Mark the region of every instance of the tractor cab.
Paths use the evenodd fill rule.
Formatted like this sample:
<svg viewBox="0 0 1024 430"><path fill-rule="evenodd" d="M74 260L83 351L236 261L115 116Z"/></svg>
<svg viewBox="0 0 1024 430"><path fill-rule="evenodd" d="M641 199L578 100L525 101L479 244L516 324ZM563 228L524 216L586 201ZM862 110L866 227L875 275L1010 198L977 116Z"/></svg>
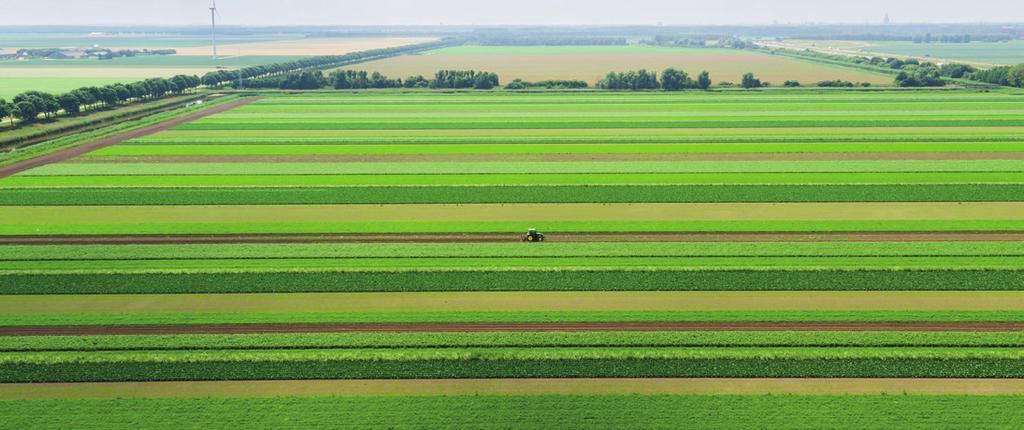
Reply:
<svg viewBox="0 0 1024 430"><path fill-rule="evenodd" d="M521 242L541 242L545 241L545 235L539 232L535 229L529 229L527 233L521 237Z"/></svg>

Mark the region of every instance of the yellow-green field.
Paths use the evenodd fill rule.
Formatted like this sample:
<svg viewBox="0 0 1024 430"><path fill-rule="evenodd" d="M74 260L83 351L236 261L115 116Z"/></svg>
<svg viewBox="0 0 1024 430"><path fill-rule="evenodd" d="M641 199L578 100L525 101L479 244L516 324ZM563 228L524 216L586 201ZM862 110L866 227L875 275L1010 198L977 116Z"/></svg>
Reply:
<svg viewBox="0 0 1024 430"><path fill-rule="evenodd" d="M609 72L633 70L644 68L659 71L669 67L682 69L694 75L704 70L710 71L713 81L738 83L744 73L753 72L760 78L779 85L788 80L796 80L807 83L837 79L881 85L891 84L891 76L819 64L743 50L719 49L696 49L626 46L579 47L498 47L462 46L439 50L417 55L409 55L366 63L345 68L380 72L393 77L420 75L428 76L441 69L471 69L495 72L506 82L516 79L535 81L550 79L579 79L594 84Z"/></svg>

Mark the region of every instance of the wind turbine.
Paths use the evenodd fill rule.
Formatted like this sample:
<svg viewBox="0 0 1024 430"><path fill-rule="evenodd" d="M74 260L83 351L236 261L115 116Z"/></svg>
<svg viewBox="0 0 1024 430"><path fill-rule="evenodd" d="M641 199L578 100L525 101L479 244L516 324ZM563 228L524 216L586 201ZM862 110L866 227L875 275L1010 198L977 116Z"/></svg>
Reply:
<svg viewBox="0 0 1024 430"><path fill-rule="evenodd" d="M212 25L211 29L213 44L213 59L217 60L218 55L217 50L217 44L216 21L216 17L219 16L218 10L216 4L216 0L212 0L212 7L209 9L211 13L211 21Z"/></svg>

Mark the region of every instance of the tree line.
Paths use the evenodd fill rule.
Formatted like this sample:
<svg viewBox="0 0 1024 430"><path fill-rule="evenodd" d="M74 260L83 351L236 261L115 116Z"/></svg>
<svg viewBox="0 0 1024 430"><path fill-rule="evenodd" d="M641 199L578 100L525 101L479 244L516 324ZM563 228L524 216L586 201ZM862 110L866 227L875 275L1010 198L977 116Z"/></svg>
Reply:
<svg viewBox="0 0 1024 430"><path fill-rule="evenodd" d="M686 89L699 89L706 90L710 88L712 84L709 72L704 71L694 80L687 72L673 68L668 68L661 73L660 78L656 72L643 69L635 71L619 72L609 72L604 79L597 83L597 88L612 90L651 90L680 91Z"/></svg>
<svg viewBox="0 0 1024 430"><path fill-rule="evenodd" d="M131 102L154 100L170 95L180 95L200 86L200 77L187 75L179 75L168 79L154 78L127 84L116 84L100 87L84 87L59 95L36 91L28 91L15 96L10 103L0 99L0 119L9 118L13 124L14 119L27 123L37 121L40 116L47 119L54 117L62 113L66 115L78 115L85 112Z"/></svg>
<svg viewBox="0 0 1024 430"><path fill-rule="evenodd" d="M975 71L969 74L969 79L996 85L1024 88L1024 64L1012 66L1007 66L997 67L985 70Z"/></svg>
<svg viewBox="0 0 1024 430"><path fill-rule="evenodd" d="M377 72L369 73L365 71L339 70L326 75L320 70L307 70L283 75L255 80L248 82L250 88L269 88L289 90L314 90L328 87L341 90L360 89L415 88L450 89L466 89L489 90L500 86L500 80L497 74L485 71L465 70L443 70L436 72L432 80L419 75L409 77L405 79L394 79Z"/></svg>
<svg viewBox="0 0 1024 430"><path fill-rule="evenodd" d="M478 43L485 46L623 46L628 45L628 40L624 37L580 36L484 36L480 38Z"/></svg>
<svg viewBox="0 0 1024 430"><path fill-rule="evenodd" d="M586 81L578 80L546 80L534 82L530 82L519 79L515 79L504 87L507 90L523 90L533 88L558 89L584 89L589 87L589 85Z"/></svg>
<svg viewBox="0 0 1024 430"><path fill-rule="evenodd" d="M404 54L443 47L454 43L452 39L444 40L419 44L349 53L343 55L321 56L312 57L286 62L245 67L240 69L230 70L220 70L207 73L201 78L204 86L236 85L240 79L243 86L262 87L260 83L251 83L247 80L264 79L307 70L327 69L354 63L362 62Z"/></svg>

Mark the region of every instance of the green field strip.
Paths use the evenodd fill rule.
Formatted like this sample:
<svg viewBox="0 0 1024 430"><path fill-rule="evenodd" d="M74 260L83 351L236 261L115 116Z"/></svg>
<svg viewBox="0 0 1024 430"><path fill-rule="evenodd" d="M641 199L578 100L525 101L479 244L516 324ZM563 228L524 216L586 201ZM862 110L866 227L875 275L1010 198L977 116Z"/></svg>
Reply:
<svg viewBox="0 0 1024 430"><path fill-rule="evenodd" d="M773 120L766 119L754 120L710 120L704 118L686 121L676 119L666 120L646 120L609 118L603 121L592 119L573 121L567 118L527 120L522 117L488 121L464 118L453 120L447 118L430 121L420 118L415 121L339 122L335 121L313 122L306 120L302 122L264 121L248 123L230 123L193 122L177 126L176 130L194 131L211 130L223 131L246 130L477 130L560 129L628 128L700 129L719 128L725 129L750 128L760 129L776 127L781 128L854 127L925 127L929 128L992 127L1024 127L1024 118L1009 117L1005 118L964 119L952 116L933 118L894 119L883 117L872 119L826 118L811 119L780 117Z"/></svg>
<svg viewBox="0 0 1024 430"><path fill-rule="evenodd" d="M862 312L866 311L919 312L1024 312L1024 291L889 291L881 292L849 291L742 292L444 292L422 293L312 293L290 294L144 295L100 295L4 296L0 302L3 319L18 317L113 315L132 317L178 313L276 313L284 316L315 312L328 313L416 313L421 314L467 312L488 313L531 312L573 313L596 312L626 313L633 312L662 312L671 313L700 312Z"/></svg>
<svg viewBox="0 0 1024 430"><path fill-rule="evenodd" d="M415 243L245 244L107 245L56 245L38 246L0 245L0 261L37 261L191 259L365 258L476 257L749 257L797 257L968 256L1024 256L1024 242L897 242L691 242L647 243L562 243L550 242L527 247L517 243Z"/></svg>
<svg viewBox="0 0 1024 430"><path fill-rule="evenodd" d="M859 257L766 257L575 257L461 258L445 257L328 259L306 258L301 259L281 258L261 260L239 259L191 260L173 258L151 260L5 261L2 273L107 273L125 271L140 273L188 273L212 271L216 272L291 271L338 272L351 271L377 272L400 271L538 271L669 270L862 270L922 270L939 271L951 268L955 270L1024 270L1024 255L984 257L973 256Z"/></svg>
<svg viewBox="0 0 1024 430"><path fill-rule="evenodd" d="M276 350L27 352L0 353L0 381L9 383L50 382L188 381L192 380L361 379L505 378L674 378L1022 378L1024 354L1019 348L866 348L761 348L757 347L689 348L596 348L434 348Z"/></svg>
<svg viewBox="0 0 1024 430"><path fill-rule="evenodd" d="M669 312L646 311L634 312L558 312L554 311L532 312L474 312L470 311L444 312L315 312L290 313L274 312L254 313L250 312L216 313L197 312L187 313L123 313L89 314L71 313L55 315L42 314L30 315L0 315L0 325L14 327L160 325L288 324L312 324L323 323L344 324L375 323L625 323L633 322L642 323L699 323L802 322L815 323L826 322L849 323L950 323L963 322L1024 323L1024 311L903 311L691 311Z"/></svg>
<svg viewBox="0 0 1024 430"><path fill-rule="evenodd" d="M156 234L325 233L478 232L515 232L534 225L550 232L807 231L1015 231L1024 229L1024 202L988 202L982 203L714 203L610 204L359 205L278 205L210 206L0 206L0 235Z"/></svg>
<svg viewBox="0 0 1024 430"><path fill-rule="evenodd" d="M441 348L448 347L471 348L616 347L863 347L959 347L1024 348L1024 334L1011 332L976 333L962 332L766 332L583 332L457 333L331 333L218 335L214 334L160 335L42 336L0 336L0 352L42 352L220 350L408 348ZM1024 389L1024 381L1018 381L1020 391ZM0 385L0 398L4 398L4 388Z"/></svg>
<svg viewBox="0 0 1024 430"><path fill-rule="evenodd" d="M595 261L585 261L589 268L561 266L547 269L535 267L505 266L489 270L479 266L461 270L449 268L418 269L375 266L367 270L346 270L331 261L317 269L295 269L277 261L263 261L260 268L245 268L220 261L202 263L173 261L156 268L152 262L132 264L98 262L77 270L58 263L60 268L47 273L44 263L29 263L23 272L6 271L0 277L0 293L10 295L241 293L382 292L584 291L1024 291L1024 275L1014 257L1004 266L945 261L946 266L925 268L909 264L891 265L877 264L871 267L807 266L797 259L780 267L771 268L752 258L751 269L739 267L594 267ZM198 265L206 269L188 269Z"/></svg>
<svg viewBox="0 0 1024 430"><path fill-rule="evenodd" d="M192 235L277 234L353 234L376 233L382 234L433 233L475 233L518 232L530 226L540 226L548 231L567 233L639 233L656 232L681 233L806 232L810 233L829 232L1024 232L1024 221L1012 220L930 220L816 221L609 221L551 222L536 218L511 221L484 222L464 221L413 222L287 222L283 221L253 222L247 221L199 222L109 223L91 219L85 222L67 221L56 223L32 223L24 220L13 225L0 223L0 235L26 236L85 235ZM67 211L73 214L83 208L98 208L93 206L77 206L73 211L67 206L37 206L43 208ZM135 208L153 208L170 209L184 206L136 206ZM245 206L220 206L220 208L248 208ZM8 207L1 207L0 214L4 213ZM270 206L284 208L292 206Z"/></svg>
<svg viewBox="0 0 1024 430"><path fill-rule="evenodd" d="M830 428L839 429L885 428L930 429L940 425L983 429L1008 428L1024 420L1020 399L1015 396L775 396L614 396L526 396L504 395L482 396L317 397L188 399L121 399L0 401L0 410L11 425L20 428L44 427L123 428L181 429L182 422L209 428L235 424L249 428L320 427L326 422L342 423L355 428L416 428L449 429L464 428L463 422L480 429L500 429L541 427L606 429L679 427L680 423L700 423L703 428L746 428L763 426L780 429Z"/></svg>
<svg viewBox="0 0 1024 430"><path fill-rule="evenodd" d="M296 191L317 187L391 187L535 185L572 185L576 186L629 185L655 186L660 185L945 185L1024 184L1024 172L896 172L884 173L862 172L834 173L683 173L562 174L554 173L520 174L419 174L397 175L192 175L184 176L166 175L14 176L0 181L6 195L15 190L25 188L131 188L135 187L158 188L220 188L237 187L288 188Z"/></svg>
<svg viewBox="0 0 1024 430"><path fill-rule="evenodd" d="M43 205L67 206L72 205L108 206L113 205L253 205L410 204L577 203L741 203L764 202L792 203L825 202L1014 202L1022 200L1024 188L1023 184L842 185L599 185L431 186L369 186L244 188L240 187L156 188L145 187L131 188L13 188L0 193L0 206Z"/></svg>
<svg viewBox="0 0 1024 430"><path fill-rule="evenodd" d="M783 378L653 378L635 379L607 378L597 379L576 378L572 379L472 379L420 380L316 380L294 381L205 381L175 382L0 384L0 401L23 400L202 398L343 397L403 397L413 402L417 397L436 396L605 396L628 395L661 396L665 395L734 396L805 395L836 396L836 401L853 396L883 395L950 396L1012 396L1024 394L1024 387L1020 380L1006 379L863 379L849 378L841 380L806 378L791 379Z"/></svg>
<svg viewBox="0 0 1024 430"><path fill-rule="evenodd" d="M135 142L163 140L205 140L304 141L321 141L328 140L341 143L379 144L384 143L534 143L586 143L592 141L602 142L635 143L655 142L662 143L701 143L718 142L779 143L874 142L926 142L930 141L951 142L1020 141L1024 127L947 127L940 130L930 127L835 127L810 128L767 128L719 129L622 128L570 129L414 130L282 130L206 130L198 131L170 130Z"/></svg>
<svg viewBox="0 0 1024 430"><path fill-rule="evenodd" d="M261 144L204 144L200 142L185 144L172 144L122 145L103 149L85 157L81 161L102 161L113 157L202 156L234 156L369 155L473 155L512 154L556 155L583 154L622 155L635 154L690 155L743 154L759 155L808 154L886 153L904 154L907 160L937 152L953 154L994 153L1016 154L1024 151L1024 145L1018 142L996 143L944 143L826 144L739 144L735 143L713 144L511 144L442 144L428 143L413 145L370 145L350 144L336 145L331 142L320 144L296 144L274 141Z"/></svg>
<svg viewBox="0 0 1024 430"><path fill-rule="evenodd" d="M446 162L324 163L76 163L52 164L20 173L19 178L42 176L226 176L242 175L247 176L287 175L298 176L336 175L520 175L549 174L556 175L579 174L599 175L655 173L662 174L769 174L774 173L843 174L869 173L880 174L920 173L924 174L997 173L1024 173L1024 160L887 160L847 161L835 160L831 161L698 161L686 162L664 161L594 162L537 162L528 164L492 162Z"/></svg>

